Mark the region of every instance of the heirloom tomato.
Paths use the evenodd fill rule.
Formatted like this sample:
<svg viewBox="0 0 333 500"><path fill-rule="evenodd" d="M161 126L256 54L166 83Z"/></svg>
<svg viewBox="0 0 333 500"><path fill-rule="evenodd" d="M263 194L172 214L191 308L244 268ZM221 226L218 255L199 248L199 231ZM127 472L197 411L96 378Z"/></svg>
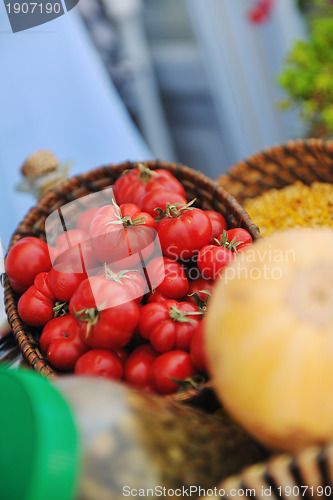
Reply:
<svg viewBox="0 0 333 500"><path fill-rule="evenodd" d="M34 237L24 237L13 245L6 256L5 265L5 269L12 287L17 293L22 293L32 285L37 274L41 272L46 272L50 270L51 264L48 246L44 241Z"/></svg>
<svg viewBox="0 0 333 500"><path fill-rule="evenodd" d="M171 299L162 294L155 289L153 289L147 296L147 303L150 303L155 302L160 303Z"/></svg>
<svg viewBox="0 0 333 500"><path fill-rule="evenodd" d="M54 305L54 301L48 298L37 289L35 285L31 285L21 296L18 301L17 309L20 317L24 322L31 326L38 327L44 326L49 321L53 319L54 313L53 309Z"/></svg>
<svg viewBox="0 0 333 500"><path fill-rule="evenodd" d="M103 309L117 305L131 300L124 286L118 283L107 280L102 276L93 276L81 282L71 297L69 304L69 311L71 315L81 320L81 315L86 316L86 310L91 309Z"/></svg>
<svg viewBox="0 0 333 500"><path fill-rule="evenodd" d="M204 335L204 328L205 322L204 318L198 325L194 332L191 340L190 349L190 356L193 363L196 368L203 373L207 373L208 369L208 363L207 356L205 348Z"/></svg>
<svg viewBox="0 0 333 500"><path fill-rule="evenodd" d="M197 264L203 276L212 280L216 280L223 270L234 257L234 253L230 250L222 246L212 245L214 244L210 244L204 246L199 252L197 260Z"/></svg>
<svg viewBox="0 0 333 500"><path fill-rule="evenodd" d="M64 265L72 266L73 272L78 273L83 273L88 271L99 265L99 261L94 255L90 239L88 234L82 230L78 229L74 229L65 232L57 238L57 245L54 247L50 247L51 251L53 266Z"/></svg>
<svg viewBox="0 0 333 500"><path fill-rule="evenodd" d="M164 257L156 257L149 262L147 266L147 273L150 281L159 285L154 288L164 296L174 299L178 299L184 296L187 292L189 287L189 283L187 279L183 268L179 263L171 259Z"/></svg>
<svg viewBox="0 0 333 500"><path fill-rule="evenodd" d="M211 210L206 210L205 212L208 216L210 219L212 226L212 230L211 237L208 243L214 243L214 239L218 237L223 231L227 229L227 223L224 217L218 212Z"/></svg>
<svg viewBox="0 0 333 500"><path fill-rule="evenodd" d="M159 222L157 231L163 254L167 257L177 260L185 260L195 256L202 247L207 244L211 237L212 227L210 219L203 210L189 206L178 207L171 205L168 209L164 218Z"/></svg>
<svg viewBox="0 0 333 500"><path fill-rule="evenodd" d="M38 291L51 301L54 302L56 301L56 297L53 292L51 287L50 278L50 271L48 272L42 272L37 274L34 280L34 284Z"/></svg>
<svg viewBox="0 0 333 500"><path fill-rule="evenodd" d="M69 303L69 311L72 316L80 320L80 335L83 342L90 347L94 348L115 349L126 346L133 336L136 327L139 321L140 314L138 305L132 300L122 285L115 282L111 282L100 276L94 276L83 281L76 290L72 296Z"/></svg>
<svg viewBox="0 0 333 500"><path fill-rule="evenodd" d="M49 271L49 281L51 289L56 298L61 301L65 302L69 301L74 292L77 288L81 282L87 278L87 273L78 273L73 270L72 266L64 264L58 264Z"/></svg>
<svg viewBox="0 0 333 500"><path fill-rule="evenodd" d="M158 354L149 344L145 344L138 347L131 352L126 361L124 367L124 380L134 387L139 388L143 388L149 387L151 380L151 367Z"/></svg>
<svg viewBox="0 0 333 500"><path fill-rule="evenodd" d="M200 319L200 313L197 307L187 302L178 302L174 300L169 300L161 303L153 302L148 304L143 307L140 315L139 330L142 337L149 339L152 346L159 352L166 352L174 349L189 350L192 335Z"/></svg>
<svg viewBox="0 0 333 500"><path fill-rule="evenodd" d="M146 290L146 283L145 279L142 274L135 270L129 270L113 271L105 264L102 271L99 272L99 274L112 283L116 283L121 285L126 293L127 293L131 300L135 300L138 304L141 301Z"/></svg>
<svg viewBox="0 0 333 500"><path fill-rule="evenodd" d="M252 238L249 232L246 230L242 228L235 228L227 230L227 235L229 243L230 244L232 243L237 251L244 247L249 245L252 244ZM221 240L221 239L223 235L223 234L219 235L218 239Z"/></svg>
<svg viewBox="0 0 333 500"><path fill-rule="evenodd" d="M72 370L78 358L88 350L87 346L80 340L79 330L80 330L78 321L69 315L65 315L50 320L44 327L40 339L40 347L47 354L47 358L52 365L56 368L63 371Z"/></svg>
<svg viewBox="0 0 333 500"><path fill-rule="evenodd" d="M129 170L116 180L113 186L113 190L117 204L130 203L135 203L141 208L141 204L144 197L150 191L157 189L162 189L169 192L177 193L186 198L184 188L182 185L168 170L164 169L150 170L145 164L139 164L139 166Z"/></svg>
<svg viewBox="0 0 333 500"><path fill-rule="evenodd" d="M96 207L85 210L81 213L78 218L76 224L76 228L83 231L88 234L89 234L89 232L90 224L97 211L100 207Z"/></svg>
<svg viewBox="0 0 333 500"><path fill-rule="evenodd" d="M61 253L87 240L89 237L88 233L81 229L71 229L61 233L56 240L56 247L59 251Z"/></svg>
<svg viewBox="0 0 333 500"><path fill-rule="evenodd" d="M140 313L138 306L134 301L129 301L124 303L101 310L87 310L85 316L80 315L80 335L83 342L89 347L107 349L113 350L127 345L132 338L136 327L139 321Z"/></svg>
<svg viewBox="0 0 333 500"><path fill-rule="evenodd" d="M215 280L221 273L226 266L234 257L238 250L246 249L252 242L251 235L244 229L238 228L228 230L224 230L220 236L215 239L215 244L206 245L199 252L197 260L197 264L200 270L205 277Z"/></svg>
<svg viewBox="0 0 333 500"><path fill-rule="evenodd" d="M154 217L159 217L161 213L165 211L168 204L178 204L184 205L187 203L186 199L183 195L176 192L170 192L163 189L154 189L146 194L142 200L141 207L144 212L147 212ZM223 230L221 230L218 234Z"/></svg>
<svg viewBox="0 0 333 500"><path fill-rule="evenodd" d="M154 389L159 393L164 394L168 394L176 392L179 388L179 382L190 378L196 374L195 368L191 360L189 353L181 350L173 350L165 353L157 357L153 363L151 369L151 382Z"/></svg>
<svg viewBox="0 0 333 500"><path fill-rule="evenodd" d="M117 354L112 351L101 349L92 349L81 356L77 361L75 365L74 372L77 375L102 377L114 380L121 380L123 375L123 366Z"/></svg>
<svg viewBox="0 0 333 500"><path fill-rule="evenodd" d="M147 213L141 211L138 206L132 203L128 203L120 206L114 205L107 205L99 209L96 213L90 225L90 234L92 247L95 255L101 262L123 269L133 268L140 261L141 255L146 259L153 252L156 223L153 217Z"/></svg>
<svg viewBox="0 0 333 500"><path fill-rule="evenodd" d="M194 305L198 305L192 294L197 294L200 300L206 303L208 298L212 293L214 285L214 281L210 279L201 276L195 280L194 280L189 283L189 289L187 293L184 297L184 301L185 300L194 304Z"/></svg>

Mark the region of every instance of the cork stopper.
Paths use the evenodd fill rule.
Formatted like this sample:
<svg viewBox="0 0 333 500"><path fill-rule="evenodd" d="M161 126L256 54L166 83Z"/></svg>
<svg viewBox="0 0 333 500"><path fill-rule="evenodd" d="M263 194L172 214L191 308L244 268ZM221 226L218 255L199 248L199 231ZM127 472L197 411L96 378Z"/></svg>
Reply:
<svg viewBox="0 0 333 500"><path fill-rule="evenodd" d="M59 166L59 162L53 153L49 150L38 150L32 154L26 159L21 168L21 172L24 177L40 175L52 172L56 170Z"/></svg>

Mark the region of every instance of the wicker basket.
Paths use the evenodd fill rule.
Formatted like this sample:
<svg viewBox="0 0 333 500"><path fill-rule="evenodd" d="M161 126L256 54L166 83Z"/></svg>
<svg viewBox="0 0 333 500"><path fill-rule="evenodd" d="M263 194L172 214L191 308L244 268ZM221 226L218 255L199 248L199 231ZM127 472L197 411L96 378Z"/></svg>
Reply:
<svg viewBox="0 0 333 500"><path fill-rule="evenodd" d="M333 183L333 141L325 141L321 139L309 139L305 140L290 141L283 145L278 145L249 157L245 160L239 162L218 178L218 182L242 204L246 198L255 197L272 188L281 188L298 180L308 185L315 181Z"/></svg>
<svg viewBox="0 0 333 500"><path fill-rule="evenodd" d="M259 499L271 498L273 500L284 498L300 499L327 498L333 498L333 442L321 447L309 447L296 454L280 454L272 457L266 462L247 467L235 476L231 476L216 487L217 496L212 497L211 495L204 498L225 499L232 497L237 499L248 497Z"/></svg>
<svg viewBox="0 0 333 500"><path fill-rule="evenodd" d="M17 228L12 237L10 247L23 237L29 235L45 239L44 223L48 215L61 206L78 198L103 189L110 186L126 170L137 165L127 162L121 164L105 166L69 179L57 187L47 192L29 212ZM250 232L254 240L260 238L259 230L252 222L249 217L235 199L215 182L204 175L185 166L173 163L151 161L146 164L152 169L164 168L170 171L184 186L188 200L197 199L197 205L204 209L212 209L218 211L224 215L230 227L243 227ZM39 332L23 323L17 313L17 305L18 295L14 292L6 277L5 282L5 303L7 315L15 338L26 362L45 377L54 377L56 374L39 348L38 338ZM205 406L212 399L211 391L206 384L203 390L190 389L174 396L177 400L184 400L196 398L198 406Z"/></svg>

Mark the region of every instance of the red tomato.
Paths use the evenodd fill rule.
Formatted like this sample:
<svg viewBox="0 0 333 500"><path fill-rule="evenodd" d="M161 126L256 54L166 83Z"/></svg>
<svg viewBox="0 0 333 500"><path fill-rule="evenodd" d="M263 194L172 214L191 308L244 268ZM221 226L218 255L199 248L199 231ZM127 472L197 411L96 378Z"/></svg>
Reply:
<svg viewBox="0 0 333 500"><path fill-rule="evenodd" d="M193 363L196 368L203 373L207 373L208 369L208 362L207 355L205 350L204 335L204 318L198 325L196 329L193 334L190 347L190 356Z"/></svg>
<svg viewBox="0 0 333 500"><path fill-rule="evenodd" d="M86 321L81 320L80 334L83 342L90 347L95 348L109 349L111 350L123 347L129 343L132 338L140 317L140 312L137 304L133 300L125 303L99 311L95 311L93 319L88 316Z"/></svg>
<svg viewBox="0 0 333 500"><path fill-rule="evenodd" d="M153 347L159 352L165 352L176 349L189 350L192 334L201 318L198 309L194 305L187 302L178 302L174 300L170 300L161 303L153 302L143 307L140 316L139 329L141 336L149 340Z"/></svg>
<svg viewBox="0 0 333 500"><path fill-rule="evenodd" d="M81 213L78 218L76 224L76 228L83 231L87 234L89 234L89 230L90 224L97 211L100 207L96 207L85 210Z"/></svg>
<svg viewBox="0 0 333 500"><path fill-rule="evenodd" d="M149 262L147 266L147 274L151 283L160 283L154 288L163 295L170 298L178 299L184 296L187 292L189 287L189 283L186 277L183 267L178 263L166 257L156 257Z"/></svg>
<svg viewBox="0 0 333 500"><path fill-rule="evenodd" d="M153 388L159 393L164 394L168 394L176 392L180 386L173 380L183 381L195 375L196 371L189 354L187 352L180 350L175 350L163 354L157 357L153 363L151 369L151 379Z"/></svg>
<svg viewBox="0 0 333 500"><path fill-rule="evenodd" d="M249 232L246 230L242 228L234 228L232 229L227 230L227 234L229 243L231 243L233 240L236 245L236 249L237 251L243 247L252 244L252 238ZM221 233L218 238L219 240L223 237Z"/></svg>
<svg viewBox="0 0 333 500"><path fill-rule="evenodd" d="M189 289L187 293L184 297L184 301L185 300L195 305L198 305L192 294L196 293L201 301L206 302L213 290L214 285L214 281L210 279L203 277L199 277L199 278L189 283ZM208 291L208 294L202 291Z"/></svg>
<svg viewBox="0 0 333 500"><path fill-rule="evenodd" d="M138 347L130 354L125 363L124 368L124 380L134 387L139 388L145 388L150 385L151 377L151 367L158 354L150 345L146 344Z"/></svg>
<svg viewBox="0 0 333 500"><path fill-rule="evenodd" d="M159 222L157 231L163 254L168 257L177 260L184 260L192 257L197 254L202 247L207 244L210 239L212 230L212 226L209 218L203 210L191 207L186 209L182 209L172 208L167 216Z"/></svg>
<svg viewBox="0 0 333 500"><path fill-rule="evenodd" d="M160 217L160 211L155 209L157 208L161 209L161 211L165 212L167 205L167 203L172 204L179 203L182 205L186 205L187 201L185 197L181 193L167 191L163 189L155 189L147 193L142 200L141 205L141 209L145 212L149 213L152 217Z"/></svg>
<svg viewBox="0 0 333 500"><path fill-rule="evenodd" d="M155 289L153 291L148 294L147 303L151 303L156 302L161 303L171 299L162 294Z"/></svg>
<svg viewBox="0 0 333 500"><path fill-rule="evenodd" d="M123 366L124 366L125 363L129 355L128 351L124 348L117 348L119 349L114 349L113 351L119 358Z"/></svg>
<svg viewBox="0 0 333 500"><path fill-rule="evenodd" d="M75 273L70 265L63 264L63 265L58 264L50 270L49 275L49 282L53 293L57 299L63 302L69 301L74 292L83 280L87 279L87 273Z"/></svg>
<svg viewBox="0 0 333 500"><path fill-rule="evenodd" d="M123 175L117 179L113 186L113 190L117 204L130 203L135 203L142 209L141 203L146 193L156 189L162 189L165 191L177 193L186 198L184 189L182 185L169 171L164 169L150 170L146 165L140 164L139 166L127 171L125 175Z"/></svg>
<svg viewBox="0 0 333 500"><path fill-rule="evenodd" d="M246 250L252 246L252 243L249 244L241 245L240 248L237 248L237 252L242 252Z"/></svg>
<svg viewBox="0 0 333 500"><path fill-rule="evenodd" d="M89 239L89 235L84 231L80 229L72 229L62 232L57 238L55 247L52 247L53 264L55 260L60 258L62 263L64 261L63 257L64 253L66 255L68 251L73 252L73 248L75 255L75 259L77 259L78 245L81 244Z"/></svg>
<svg viewBox="0 0 333 500"><path fill-rule="evenodd" d="M50 271L48 272L42 272L36 275L35 279L34 280L34 284L38 291L44 295L46 297L53 302L57 301L56 300L56 297L53 292L51 288L50 277Z"/></svg>
<svg viewBox="0 0 333 500"><path fill-rule="evenodd" d="M224 217L218 212L211 210L206 210L205 212L208 216L210 219L212 226L212 230L211 237L208 243L214 244L214 239L218 237L223 231L227 229L227 223Z"/></svg>
<svg viewBox="0 0 333 500"><path fill-rule="evenodd" d="M119 206L113 205L107 205L99 209L96 213L90 225L90 234L92 246L95 255L102 263L106 263L121 269L133 268L140 260L140 253L145 259L151 254L154 248L154 242L156 223L152 216L147 213L141 212L138 206L130 203Z"/></svg>
<svg viewBox="0 0 333 500"><path fill-rule="evenodd" d="M22 320L30 326L39 327L43 326L53 318L54 312L53 313L54 302L41 293L36 287L35 285L32 285L20 296L17 307L18 313Z"/></svg>
<svg viewBox="0 0 333 500"><path fill-rule="evenodd" d="M74 273L85 273L92 270L100 265L99 260L95 256L92 247L91 242L89 239L85 241L77 244L64 251L60 250L55 246L52 253L53 257L52 261L53 263L53 267L57 267L59 265L67 265L72 267Z"/></svg>
<svg viewBox="0 0 333 500"><path fill-rule="evenodd" d="M79 335L79 326L78 321L73 318L69 315L65 315L50 320L44 327L40 339L40 346L43 351L47 353L47 358L52 365L56 368L63 371L72 370L78 358L87 351L88 348L82 342Z"/></svg>
<svg viewBox="0 0 333 500"><path fill-rule="evenodd" d="M56 248L62 251L68 250L72 247L89 239L88 233L87 233L81 229L72 229L65 231L58 236L56 240Z"/></svg>
<svg viewBox="0 0 333 500"><path fill-rule="evenodd" d="M74 230L69 230L61 234L57 239L57 243L55 247L50 247L53 265L62 264L71 265L74 272L79 273L85 272L99 265L99 262L94 255L90 239L88 233L80 229L72 229Z"/></svg>
<svg viewBox="0 0 333 500"><path fill-rule="evenodd" d="M200 270L205 277L215 280L221 273L226 266L233 258L237 251L247 248L252 242L251 236L245 229L239 228L228 230L224 230L220 236L215 240L215 244L203 246L198 255L197 264Z"/></svg>
<svg viewBox="0 0 333 500"><path fill-rule="evenodd" d="M203 276L212 280L216 280L223 270L227 265L234 257L234 252L222 246L212 245L205 245L199 252L197 260L197 264Z"/></svg>
<svg viewBox="0 0 333 500"><path fill-rule="evenodd" d="M82 282L71 297L69 305L69 313L80 320L80 335L83 342L90 347L95 348L116 349L120 347L124 347L132 338L136 327L139 321L140 314L138 305L128 296L122 285L107 280L101 276L94 276Z"/></svg>
<svg viewBox="0 0 333 500"><path fill-rule="evenodd" d="M123 366L117 354L111 351L100 349L92 349L81 356L77 361L75 365L74 372L77 375L102 377L114 380L121 380L123 375Z"/></svg>
<svg viewBox="0 0 333 500"><path fill-rule="evenodd" d="M137 271L125 270L116 272L112 271L109 267L105 265L102 271L98 274L101 275L112 283L113 282L120 284L128 295L131 300L135 300L137 303L141 302L146 290L146 282L144 277Z"/></svg>
<svg viewBox="0 0 333 500"><path fill-rule="evenodd" d="M69 311L72 316L81 319L81 316L85 316L88 309L104 309L124 303L131 300L125 288L120 284L107 280L101 276L93 276L81 282L71 297L69 304Z"/></svg>
<svg viewBox="0 0 333 500"><path fill-rule="evenodd" d="M6 256L5 267L11 286L17 293L22 293L32 285L37 274L41 272L46 272L50 270L51 264L48 246L44 241L34 237L24 237L13 245Z"/></svg>

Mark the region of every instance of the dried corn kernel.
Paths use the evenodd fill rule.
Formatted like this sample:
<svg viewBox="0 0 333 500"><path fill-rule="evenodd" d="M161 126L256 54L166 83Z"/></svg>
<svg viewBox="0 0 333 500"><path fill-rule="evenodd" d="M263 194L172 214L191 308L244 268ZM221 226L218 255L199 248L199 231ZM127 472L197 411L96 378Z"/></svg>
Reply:
<svg viewBox="0 0 333 500"><path fill-rule="evenodd" d="M244 207L249 214L254 223L259 226L262 235L266 236L278 230L283 230L294 227L333 227L333 185L328 183L315 182L310 186L305 185L301 182L297 182L280 189L271 189L256 197L245 200Z"/></svg>

